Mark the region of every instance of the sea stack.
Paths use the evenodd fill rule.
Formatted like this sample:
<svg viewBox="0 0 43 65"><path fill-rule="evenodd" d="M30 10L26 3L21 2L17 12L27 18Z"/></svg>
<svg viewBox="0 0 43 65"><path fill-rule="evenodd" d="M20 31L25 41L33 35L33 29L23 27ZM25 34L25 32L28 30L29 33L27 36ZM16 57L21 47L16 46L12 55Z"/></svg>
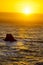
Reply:
<svg viewBox="0 0 43 65"><path fill-rule="evenodd" d="M43 65L43 62L39 62L34 65Z"/></svg>
<svg viewBox="0 0 43 65"><path fill-rule="evenodd" d="M18 40L14 39L15 38L11 35L13 34L6 34L6 39L5 37L4 41L7 41L14 42Z"/></svg>

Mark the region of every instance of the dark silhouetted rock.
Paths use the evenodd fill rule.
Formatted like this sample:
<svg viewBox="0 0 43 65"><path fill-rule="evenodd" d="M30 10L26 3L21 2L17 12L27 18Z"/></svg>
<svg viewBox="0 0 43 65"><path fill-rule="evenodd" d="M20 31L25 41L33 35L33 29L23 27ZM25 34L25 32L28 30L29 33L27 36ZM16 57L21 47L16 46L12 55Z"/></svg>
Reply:
<svg viewBox="0 0 43 65"><path fill-rule="evenodd" d="M13 42L18 40L14 39L15 38L11 35L13 34L7 34L5 39L4 40L4 41L8 41Z"/></svg>
<svg viewBox="0 0 43 65"><path fill-rule="evenodd" d="M43 65L43 62L39 62L34 65Z"/></svg>

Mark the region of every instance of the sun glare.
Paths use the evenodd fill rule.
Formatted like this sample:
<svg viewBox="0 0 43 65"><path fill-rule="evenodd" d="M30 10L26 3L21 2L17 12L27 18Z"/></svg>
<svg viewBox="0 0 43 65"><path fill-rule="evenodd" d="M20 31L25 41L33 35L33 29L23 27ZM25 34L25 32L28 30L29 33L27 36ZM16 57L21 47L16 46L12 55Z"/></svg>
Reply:
<svg viewBox="0 0 43 65"><path fill-rule="evenodd" d="M31 14L31 9L29 8L24 8L24 14Z"/></svg>

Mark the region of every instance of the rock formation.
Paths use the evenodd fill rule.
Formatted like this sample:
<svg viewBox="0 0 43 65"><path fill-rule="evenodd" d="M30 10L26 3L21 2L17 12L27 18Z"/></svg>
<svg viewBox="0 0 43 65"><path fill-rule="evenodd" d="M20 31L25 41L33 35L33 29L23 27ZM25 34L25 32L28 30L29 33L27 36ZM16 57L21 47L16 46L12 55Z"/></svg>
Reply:
<svg viewBox="0 0 43 65"><path fill-rule="evenodd" d="M13 42L18 40L14 39L15 38L11 35L13 34L7 34L5 39L4 40L4 41L8 41Z"/></svg>

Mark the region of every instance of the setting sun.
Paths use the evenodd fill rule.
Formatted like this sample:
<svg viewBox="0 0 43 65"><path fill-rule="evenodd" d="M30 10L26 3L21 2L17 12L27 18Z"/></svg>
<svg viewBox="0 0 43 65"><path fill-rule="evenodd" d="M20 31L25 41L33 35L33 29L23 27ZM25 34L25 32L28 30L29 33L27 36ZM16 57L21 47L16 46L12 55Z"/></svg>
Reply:
<svg viewBox="0 0 43 65"><path fill-rule="evenodd" d="M31 12L30 8L26 8L28 7L24 8L24 9L23 13L26 14L31 14Z"/></svg>

